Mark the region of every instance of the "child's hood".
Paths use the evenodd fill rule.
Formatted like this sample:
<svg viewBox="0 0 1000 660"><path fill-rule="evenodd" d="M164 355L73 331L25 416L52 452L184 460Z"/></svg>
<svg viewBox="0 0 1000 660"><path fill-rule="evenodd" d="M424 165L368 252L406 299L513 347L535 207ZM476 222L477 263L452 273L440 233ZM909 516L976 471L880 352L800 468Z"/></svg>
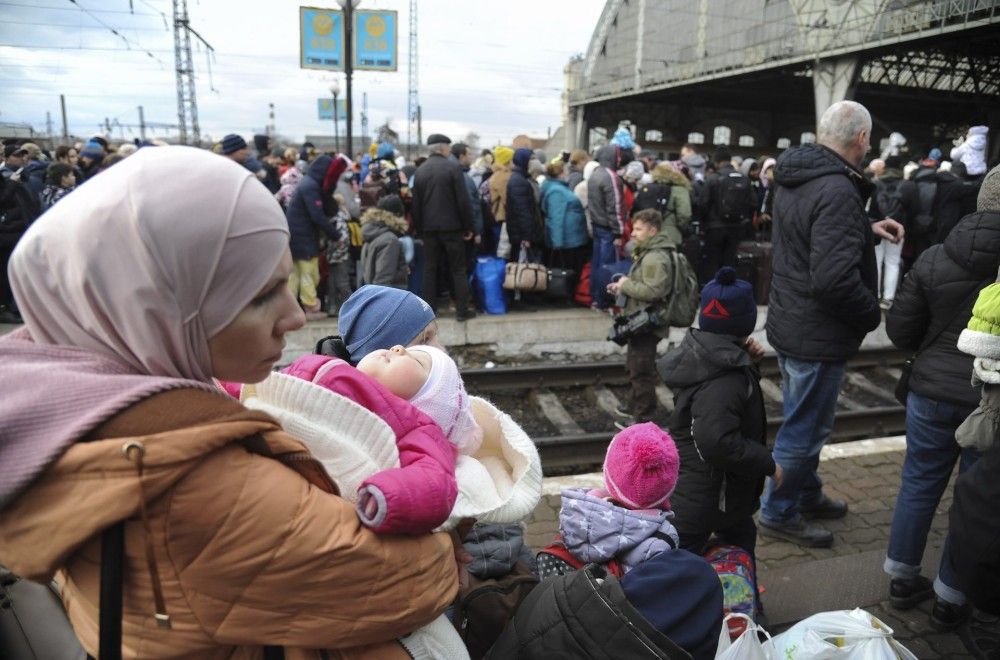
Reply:
<svg viewBox="0 0 1000 660"><path fill-rule="evenodd" d="M688 332L679 346L669 352L657 362L657 370L661 378L668 387L679 388L689 387L716 378L726 372L753 366L752 360L741 345L741 338L725 335L707 332L692 328Z"/></svg>
<svg viewBox="0 0 1000 660"><path fill-rule="evenodd" d="M567 489L562 491L562 507L560 513L560 533L567 550L581 561L603 563L628 553L651 539L663 539L664 535L669 538L673 547L677 547L678 541L677 533L670 521L672 514L668 511L634 511L618 506L610 501L592 495L583 489Z"/></svg>

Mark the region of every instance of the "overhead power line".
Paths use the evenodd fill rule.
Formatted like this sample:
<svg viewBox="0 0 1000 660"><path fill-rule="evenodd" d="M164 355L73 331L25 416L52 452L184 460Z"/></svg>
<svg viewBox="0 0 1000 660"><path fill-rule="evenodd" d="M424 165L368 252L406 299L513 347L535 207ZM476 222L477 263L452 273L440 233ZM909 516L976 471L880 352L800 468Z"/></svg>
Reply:
<svg viewBox="0 0 1000 660"><path fill-rule="evenodd" d="M77 0L67 0L72 4L114 35L123 40L129 50L133 50L133 43L123 34L117 29L103 20L89 9L79 4ZM159 62L161 66L165 66L164 62L150 51L143 48L140 44L136 43L136 50L142 51L151 58Z"/></svg>

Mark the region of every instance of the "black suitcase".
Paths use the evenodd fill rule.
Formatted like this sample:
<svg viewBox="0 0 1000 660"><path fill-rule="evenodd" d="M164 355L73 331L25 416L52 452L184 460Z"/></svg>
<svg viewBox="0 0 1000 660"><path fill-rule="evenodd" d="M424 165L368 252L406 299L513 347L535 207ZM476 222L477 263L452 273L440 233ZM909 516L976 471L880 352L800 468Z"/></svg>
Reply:
<svg viewBox="0 0 1000 660"><path fill-rule="evenodd" d="M754 287L756 276L756 256L749 252L739 251L736 256L736 265L735 267L737 278L748 282ZM755 294L755 299L758 304L763 304L758 300L756 300L756 291Z"/></svg>
<svg viewBox="0 0 1000 660"><path fill-rule="evenodd" d="M547 288L545 294L547 298L564 301L570 301L574 294L577 282L577 273L573 270L562 268L550 268L548 272L548 279Z"/></svg>

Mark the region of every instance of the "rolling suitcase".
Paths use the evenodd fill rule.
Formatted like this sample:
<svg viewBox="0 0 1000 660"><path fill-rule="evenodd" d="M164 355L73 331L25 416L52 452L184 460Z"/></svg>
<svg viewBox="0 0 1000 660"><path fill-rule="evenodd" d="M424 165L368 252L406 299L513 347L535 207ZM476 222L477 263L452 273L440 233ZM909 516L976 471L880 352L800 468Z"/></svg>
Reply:
<svg viewBox="0 0 1000 660"><path fill-rule="evenodd" d="M755 301L759 304L763 304L757 298L755 287L756 269L756 258L752 253L744 251L742 249L737 253L735 269L737 278L748 282L754 290Z"/></svg>
<svg viewBox="0 0 1000 660"><path fill-rule="evenodd" d="M767 305L772 277L772 260L773 250L771 242L744 241L740 244L739 251L753 255L755 275L752 281L755 298L758 305Z"/></svg>

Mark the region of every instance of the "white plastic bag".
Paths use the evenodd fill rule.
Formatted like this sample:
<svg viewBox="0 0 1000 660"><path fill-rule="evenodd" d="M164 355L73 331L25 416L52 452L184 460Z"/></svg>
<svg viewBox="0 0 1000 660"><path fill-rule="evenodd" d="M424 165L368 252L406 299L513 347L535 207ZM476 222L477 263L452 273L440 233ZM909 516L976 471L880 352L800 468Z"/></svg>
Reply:
<svg viewBox="0 0 1000 660"><path fill-rule="evenodd" d="M863 610L857 608L852 611L844 610L819 613L807 618L771 640L776 656L785 660L807 659L813 660L918 660L915 656L892 637L893 630L877 618Z"/></svg>
<svg viewBox="0 0 1000 660"><path fill-rule="evenodd" d="M761 627L756 624L747 616L743 614L731 614L726 616L723 622L716 654L716 660L780 660L773 648L770 635ZM733 642L730 641L728 621L733 618L742 618L746 620L747 624L746 630ZM761 642L757 631L764 633L768 641Z"/></svg>
<svg viewBox="0 0 1000 660"><path fill-rule="evenodd" d="M506 222L502 222L500 234L498 242L497 256L504 259L510 259L512 248L509 238Z"/></svg>

